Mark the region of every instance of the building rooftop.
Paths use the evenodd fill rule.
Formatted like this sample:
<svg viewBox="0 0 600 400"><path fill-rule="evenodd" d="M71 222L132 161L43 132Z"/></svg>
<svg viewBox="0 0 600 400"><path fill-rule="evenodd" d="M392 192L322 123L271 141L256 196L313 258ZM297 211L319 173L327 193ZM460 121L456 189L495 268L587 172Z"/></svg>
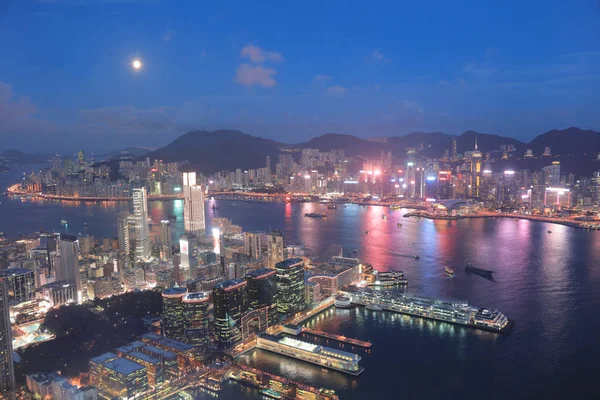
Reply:
<svg viewBox="0 0 600 400"><path fill-rule="evenodd" d="M174 297L183 296L187 291L188 290L184 287L171 287L173 288L168 288L164 290L162 294L164 298L165 297Z"/></svg>
<svg viewBox="0 0 600 400"><path fill-rule="evenodd" d="M233 289L239 286L243 286L247 282L245 280L237 278L233 278L235 279L230 279L221 283L217 284L214 288L216 289L229 290Z"/></svg>
<svg viewBox="0 0 600 400"><path fill-rule="evenodd" d="M128 344L115 349L115 351L122 353L129 353L138 349L141 347L145 346L145 343L142 342L138 340L135 341Z"/></svg>
<svg viewBox="0 0 600 400"><path fill-rule="evenodd" d="M25 268L13 267L15 268L8 268L1 271L0 270L0 275L1 277L5 277L17 275L29 274L33 274L33 271Z"/></svg>
<svg viewBox="0 0 600 400"><path fill-rule="evenodd" d="M276 272L274 269L266 268L262 268L255 270L251 271L246 274L246 277L257 278L257 279L276 274Z"/></svg>
<svg viewBox="0 0 600 400"><path fill-rule="evenodd" d="M158 334L151 332L149 332L144 334L140 337L154 342L156 342L160 341L164 339L164 337Z"/></svg>
<svg viewBox="0 0 600 400"><path fill-rule="evenodd" d="M303 263L303 259L301 258L290 258L279 262L274 266L277 268L289 268L299 263Z"/></svg>
<svg viewBox="0 0 600 400"><path fill-rule="evenodd" d="M188 293L183 297L183 301L188 303L205 302L209 300L209 293L207 292L190 292L192 293Z"/></svg>
<svg viewBox="0 0 600 400"><path fill-rule="evenodd" d="M108 361L119 357L116 354L111 352L108 352L94 358L90 359L90 362L92 362L96 364L103 364Z"/></svg>
<svg viewBox="0 0 600 400"><path fill-rule="evenodd" d="M195 348L194 347L194 346L188 344L180 341L168 338L164 338L161 342L160 340L160 345L163 346L168 347L177 351L179 351L183 352L188 351Z"/></svg>
<svg viewBox="0 0 600 400"><path fill-rule="evenodd" d="M133 361L123 358L117 358L107 362L104 365L105 368L112 370L122 375L128 375L137 371L145 368L144 366Z"/></svg>
<svg viewBox="0 0 600 400"><path fill-rule="evenodd" d="M151 356L140 352L138 351L132 351L126 356L130 357L140 359L152 364L159 364L161 361L157 358Z"/></svg>
<svg viewBox="0 0 600 400"><path fill-rule="evenodd" d="M60 236L60 240L66 241L70 241L73 242L77 241L77 237L74 235L63 233L61 233Z"/></svg>
<svg viewBox="0 0 600 400"><path fill-rule="evenodd" d="M148 352L167 359L176 359L177 355L174 353L159 348L151 345L147 345L140 349L141 350L146 351Z"/></svg>

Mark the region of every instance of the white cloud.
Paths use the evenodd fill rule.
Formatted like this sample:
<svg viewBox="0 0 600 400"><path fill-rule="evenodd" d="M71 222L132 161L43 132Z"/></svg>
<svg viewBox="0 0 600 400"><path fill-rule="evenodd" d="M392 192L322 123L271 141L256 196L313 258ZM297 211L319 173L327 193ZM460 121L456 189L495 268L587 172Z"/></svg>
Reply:
<svg viewBox="0 0 600 400"><path fill-rule="evenodd" d="M367 56L365 60L368 62L374 63L385 62L390 61L377 49L375 49Z"/></svg>
<svg viewBox="0 0 600 400"><path fill-rule="evenodd" d="M168 27L167 27L161 36L163 41L168 42L169 42L176 36L176 32Z"/></svg>
<svg viewBox="0 0 600 400"><path fill-rule="evenodd" d="M316 81L320 81L322 82L327 81L331 78L329 76L325 75L316 75L313 79Z"/></svg>
<svg viewBox="0 0 600 400"><path fill-rule="evenodd" d="M277 83L273 77L277 72L273 69L264 67L259 65L255 66L248 64L243 64L238 67L235 78L235 82L244 86L249 87L257 85L269 88L275 87Z"/></svg>
<svg viewBox="0 0 600 400"><path fill-rule="evenodd" d="M259 47L249 44L244 47L240 52L240 56L244 58L248 58L251 62L256 63L264 63L265 61L282 62L283 60L283 56L280 52L268 51Z"/></svg>
<svg viewBox="0 0 600 400"><path fill-rule="evenodd" d="M37 111L37 107L32 103L28 97L15 95L12 89L12 86L6 83L0 82L0 132L12 133L43 128L49 128L51 124L46 121L35 118Z"/></svg>
<svg viewBox="0 0 600 400"><path fill-rule="evenodd" d="M340 85L336 85L328 88L327 91L330 93L335 93L339 94L344 93L348 90L346 88Z"/></svg>

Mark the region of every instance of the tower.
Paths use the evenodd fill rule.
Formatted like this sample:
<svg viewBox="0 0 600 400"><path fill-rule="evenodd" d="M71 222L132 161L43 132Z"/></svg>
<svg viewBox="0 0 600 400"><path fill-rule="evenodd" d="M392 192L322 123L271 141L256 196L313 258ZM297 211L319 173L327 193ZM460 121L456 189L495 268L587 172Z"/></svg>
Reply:
<svg viewBox="0 0 600 400"><path fill-rule="evenodd" d="M262 241L262 233L258 232L244 232L244 249L245 253L254 259L261 259Z"/></svg>
<svg viewBox="0 0 600 400"><path fill-rule="evenodd" d="M214 314L217 343L221 348L227 348L241 337L239 330L241 319L248 309L247 282L241 279L231 279L216 285L213 289L213 294Z"/></svg>
<svg viewBox="0 0 600 400"><path fill-rule="evenodd" d="M289 315L294 314L304 309L306 305L305 300L304 267L304 261L300 258L291 258L276 264L277 300L277 309L280 314L285 314Z"/></svg>
<svg viewBox="0 0 600 400"><path fill-rule="evenodd" d="M8 290L6 285L4 279L0 279L0 394L8 392L15 389L15 381L13 361L13 353L11 328L9 316L8 297Z"/></svg>
<svg viewBox="0 0 600 400"><path fill-rule="evenodd" d="M172 256L172 249L171 226L169 220L161 220L160 243L160 255L162 259L170 259Z"/></svg>
<svg viewBox="0 0 600 400"><path fill-rule="evenodd" d="M184 231L189 232L203 231L207 228L205 226L204 203L204 195L202 185L196 185L196 172L185 172L183 176L184 206Z"/></svg>
<svg viewBox="0 0 600 400"><path fill-rule="evenodd" d="M179 243L180 243L180 269L182 280L192 279L192 280L196 278L196 270L198 262L197 259L197 238L195 234L191 233L186 233L181 235Z"/></svg>
<svg viewBox="0 0 600 400"><path fill-rule="evenodd" d="M247 282L248 300L249 309L258 309L266 306L268 310L268 325L271 326L277 323L278 319L277 306L277 289L276 272L274 269L262 268L248 273L245 278Z"/></svg>
<svg viewBox="0 0 600 400"><path fill-rule="evenodd" d="M267 239L268 255L268 264L269 268L275 268L275 264L284 260L284 250L285 248L283 235L281 231L272 231L271 233L266 235Z"/></svg>
<svg viewBox="0 0 600 400"><path fill-rule="evenodd" d="M133 217L135 226L136 236L135 242L136 242L135 254L137 260L147 260L151 255L150 251L149 234L146 189L144 187L133 189L133 206L134 212Z"/></svg>
<svg viewBox="0 0 600 400"><path fill-rule="evenodd" d="M184 340L184 322L183 313L184 307L183 302L183 298L187 293L187 288L175 287L165 289L162 294L162 299L163 311L162 316L163 334L164 336L178 340Z"/></svg>
<svg viewBox="0 0 600 400"><path fill-rule="evenodd" d="M189 344L202 347L207 348L209 343L208 318L208 310L210 305L208 292L194 292L183 295L183 321L185 341Z"/></svg>
<svg viewBox="0 0 600 400"><path fill-rule="evenodd" d="M130 251L129 223L129 217L123 217L117 219L117 226L118 240L119 250L126 255L129 255Z"/></svg>
<svg viewBox="0 0 600 400"><path fill-rule="evenodd" d="M56 259L56 281L62 281L75 284L77 293L77 302L81 302L81 278L79 268L79 262L78 258L79 254L79 244L76 236L64 233L60 235L58 243Z"/></svg>

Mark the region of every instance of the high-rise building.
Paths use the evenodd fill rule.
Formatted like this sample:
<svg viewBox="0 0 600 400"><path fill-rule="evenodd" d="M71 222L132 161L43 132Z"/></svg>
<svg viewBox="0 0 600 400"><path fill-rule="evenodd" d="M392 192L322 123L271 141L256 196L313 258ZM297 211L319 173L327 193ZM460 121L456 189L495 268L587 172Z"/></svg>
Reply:
<svg viewBox="0 0 600 400"><path fill-rule="evenodd" d="M55 259L56 267L56 281L62 281L75 284L77 295L77 302L81 302L81 278L79 268L79 244L76 236L62 233L59 238L57 250L57 254Z"/></svg>
<svg viewBox="0 0 600 400"><path fill-rule="evenodd" d="M172 287L164 290L162 294L163 311L162 318L163 332L164 336L178 340L184 340L184 320L183 313L184 309L183 298L187 293L187 289L183 287Z"/></svg>
<svg viewBox="0 0 600 400"><path fill-rule="evenodd" d="M129 256L130 250L129 224L129 217L123 217L117 219L118 243L119 247L119 251Z"/></svg>
<svg viewBox="0 0 600 400"><path fill-rule="evenodd" d="M136 245L135 252L136 259L141 260L146 260L150 258L151 252L149 238L148 216L147 207L147 196L145 187L133 189L133 205L134 211L133 216L135 227L136 236L135 241Z"/></svg>
<svg viewBox="0 0 600 400"><path fill-rule="evenodd" d="M277 309L280 314L286 314L290 315L298 312L304 309L306 305L305 300L304 267L304 261L300 258L290 258L276 264L277 300Z"/></svg>
<svg viewBox="0 0 600 400"><path fill-rule="evenodd" d="M209 292L191 292L183 296L183 310L184 336L186 343L193 345L208 348L209 341L208 320L209 304Z"/></svg>
<svg viewBox="0 0 600 400"><path fill-rule="evenodd" d="M241 338L239 331L239 327L241 319L248 309L247 282L241 279L231 279L217 285L213 289L213 298L215 326L217 343L219 347L224 348L228 347Z"/></svg>
<svg viewBox="0 0 600 400"><path fill-rule="evenodd" d="M35 283L35 275L34 271L24 268L10 268L0 271L0 278L4 278L7 288L8 298L10 302L16 302L18 303L31 300L35 297L36 284Z"/></svg>
<svg viewBox="0 0 600 400"><path fill-rule="evenodd" d="M267 318L269 326L276 324L278 320L277 303L277 287L276 272L274 269L262 268L248 273L245 278L247 282L248 301L249 309L255 310L264 307L268 307L268 314Z"/></svg>
<svg viewBox="0 0 600 400"><path fill-rule="evenodd" d="M10 322L8 301L9 299L7 286L4 279L0 279L0 394L9 392L15 388L15 381L13 361L12 335Z"/></svg>
<svg viewBox="0 0 600 400"><path fill-rule="evenodd" d="M172 235L170 221L168 220L161 220L160 243L160 255L162 259L170 259L172 256Z"/></svg>
<svg viewBox="0 0 600 400"><path fill-rule="evenodd" d="M551 165L541 168L544 175L544 183L545 187L560 187L560 161L553 161Z"/></svg>
<svg viewBox="0 0 600 400"><path fill-rule="evenodd" d="M260 259L262 256L262 233L258 232L244 232L244 250L247 255L254 259Z"/></svg>
<svg viewBox="0 0 600 400"><path fill-rule="evenodd" d="M269 268L275 268L275 264L284 260L285 256L285 250L284 239L283 235L281 231L272 231L271 233L266 235L267 240L268 256L268 264Z"/></svg>
<svg viewBox="0 0 600 400"><path fill-rule="evenodd" d="M184 230L187 232L205 231L204 196L203 187L196 182L196 172L185 172L183 176L184 208Z"/></svg>
<svg viewBox="0 0 600 400"><path fill-rule="evenodd" d="M180 243L180 272L182 280L195 279L198 262L197 257L197 253L198 239L194 233L186 233L181 235L179 243Z"/></svg>

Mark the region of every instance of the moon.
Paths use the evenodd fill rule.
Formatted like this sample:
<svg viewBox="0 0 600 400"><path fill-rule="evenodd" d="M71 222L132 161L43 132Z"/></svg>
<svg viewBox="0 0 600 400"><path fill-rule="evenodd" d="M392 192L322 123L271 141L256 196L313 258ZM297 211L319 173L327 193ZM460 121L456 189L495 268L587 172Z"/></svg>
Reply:
<svg viewBox="0 0 600 400"><path fill-rule="evenodd" d="M138 70L141 69L142 65L141 61L138 59L134 59L132 63L132 68L133 66L134 70Z"/></svg>

